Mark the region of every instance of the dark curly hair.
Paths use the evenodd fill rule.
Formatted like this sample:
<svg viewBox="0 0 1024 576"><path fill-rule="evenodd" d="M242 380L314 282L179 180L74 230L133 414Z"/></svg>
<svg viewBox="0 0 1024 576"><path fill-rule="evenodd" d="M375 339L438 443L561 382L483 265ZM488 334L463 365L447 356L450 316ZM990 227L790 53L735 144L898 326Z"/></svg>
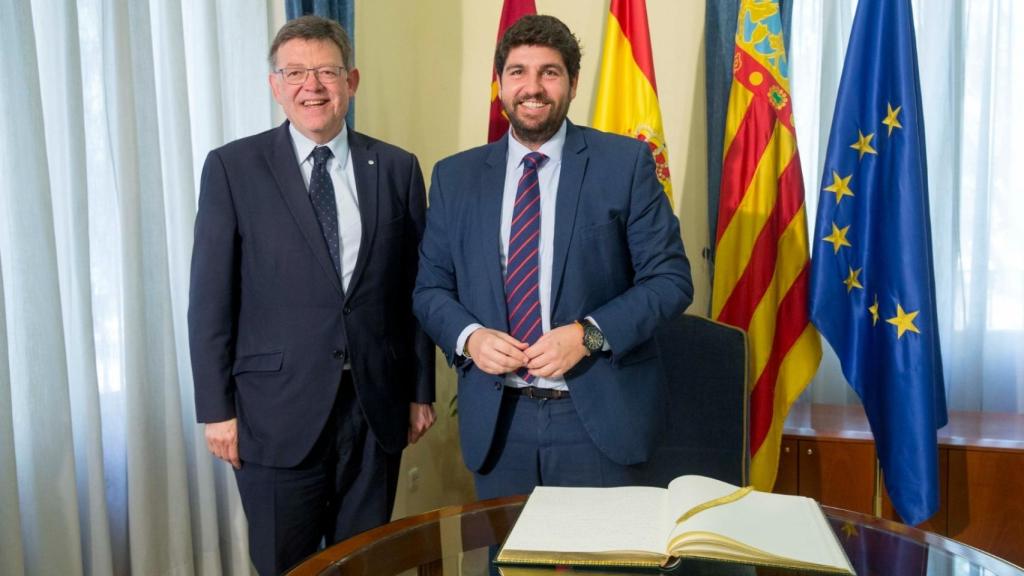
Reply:
<svg viewBox="0 0 1024 576"><path fill-rule="evenodd" d="M545 46L555 49L561 54L570 79L577 79L580 68L581 51L578 39L562 21L549 15L527 15L520 19L506 30L495 51L494 64L496 73L500 78L510 50L520 46Z"/></svg>

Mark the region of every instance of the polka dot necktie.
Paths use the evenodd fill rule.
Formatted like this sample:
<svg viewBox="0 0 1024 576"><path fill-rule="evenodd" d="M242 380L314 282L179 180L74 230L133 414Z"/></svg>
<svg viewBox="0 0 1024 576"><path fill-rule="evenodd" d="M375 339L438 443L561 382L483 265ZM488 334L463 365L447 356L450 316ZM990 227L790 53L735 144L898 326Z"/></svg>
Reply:
<svg viewBox="0 0 1024 576"><path fill-rule="evenodd" d="M548 157L538 152L532 152L523 157L523 173L518 183L509 240L505 284L505 289L510 335L522 342L534 344L542 334L542 324L539 294L539 280L540 194L538 176L539 165ZM526 368L521 368L516 373L528 383L534 380Z"/></svg>
<svg viewBox="0 0 1024 576"><path fill-rule="evenodd" d="M327 169L327 162L333 155L331 149L325 146L317 146L312 153L314 164L309 185L310 199L317 216L334 267L340 280L342 276L340 260L339 230L336 201L333 184Z"/></svg>

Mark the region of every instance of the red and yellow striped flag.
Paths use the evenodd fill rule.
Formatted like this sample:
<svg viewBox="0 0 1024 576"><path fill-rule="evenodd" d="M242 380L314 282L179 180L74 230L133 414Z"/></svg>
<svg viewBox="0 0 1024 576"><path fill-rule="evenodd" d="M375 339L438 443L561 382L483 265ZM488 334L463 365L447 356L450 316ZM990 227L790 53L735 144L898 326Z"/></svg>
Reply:
<svg viewBox="0 0 1024 576"><path fill-rule="evenodd" d="M509 123L502 106L499 94L499 80L500 71L492 70L491 96L488 138L488 142L493 142L505 136L509 128ZM513 24L525 15L536 14L535 0L504 0L498 30L496 44L500 42L506 30Z"/></svg>
<svg viewBox="0 0 1024 576"><path fill-rule="evenodd" d="M670 200L672 199L668 158L657 91L645 0L612 0L605 31L601 65L592 126L597 129L630 136L646 142L651 149L657 168L657 176Z"/></svg>
<svg viewBox="0 0 1024 576"><path fill-rule="evenodd" d="M787 64L777 0L741 0L735 44L732 85L727 113L711 317L747 330L749 351L751 483L759 490L771 491L776 478L783 425L789 409L817 371L821 356L820 337L809 321L808 298L809 252L803 186L789 91Z"/></svg>

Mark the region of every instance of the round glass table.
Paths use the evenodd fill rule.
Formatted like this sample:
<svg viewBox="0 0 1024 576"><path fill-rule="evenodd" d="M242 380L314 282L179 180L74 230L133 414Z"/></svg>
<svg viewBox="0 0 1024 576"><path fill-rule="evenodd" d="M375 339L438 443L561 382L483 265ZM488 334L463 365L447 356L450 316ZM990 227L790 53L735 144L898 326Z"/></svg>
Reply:
<svg viewBox="0 0 1024 576"><path fill-rule="evenodd" d="M485 576L502 574L489 561L490 556L510 531L526 500L523 495L442 508L428 513L401 519L341 542L312 556L290 571L289 576L365 575L370 576ZM822 507L829 521L858 575L941 576L1024 576L1021 568L959 542L897 523L837 508ZM698 576L739 575L785 575L799 573L785 570L690 560L684 560L669 573ZM592 571L560 567L505 570L503 576L533 576L577 574L596 576L635 576L639 572Z"/></svg>

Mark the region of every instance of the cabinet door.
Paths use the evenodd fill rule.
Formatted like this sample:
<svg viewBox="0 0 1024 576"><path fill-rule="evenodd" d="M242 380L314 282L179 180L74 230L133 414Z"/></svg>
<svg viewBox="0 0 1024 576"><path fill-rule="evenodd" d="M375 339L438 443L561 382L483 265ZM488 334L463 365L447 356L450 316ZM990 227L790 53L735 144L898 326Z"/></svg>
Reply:
<svg viewBox="0 0 1024 576"><path fill-rule="evenodd" d="M783 437L781 444L779 465L773 492L781 494L798 495L798 440L791 438Z"/></svg>
<svg viewBox="0 0 1024 576"><path fill-rule="evenodd" d="M1024 510L1024 501L1020 494L1020 487L1024 485L1024 455L1020 452L1004 452L972 449L950 448L948 458L948 536L1001 557L1015 564L1024 565Z"/></svg>
<svg viewBox="0 0 1024 576"><path fill-rule="evenodd" d="M798 494L816 499L822 504L870 514L873 508L872 504L874 487L874 468L875 456L873 444L866 442L852 441L800 440L798 459Z"/></svg>

